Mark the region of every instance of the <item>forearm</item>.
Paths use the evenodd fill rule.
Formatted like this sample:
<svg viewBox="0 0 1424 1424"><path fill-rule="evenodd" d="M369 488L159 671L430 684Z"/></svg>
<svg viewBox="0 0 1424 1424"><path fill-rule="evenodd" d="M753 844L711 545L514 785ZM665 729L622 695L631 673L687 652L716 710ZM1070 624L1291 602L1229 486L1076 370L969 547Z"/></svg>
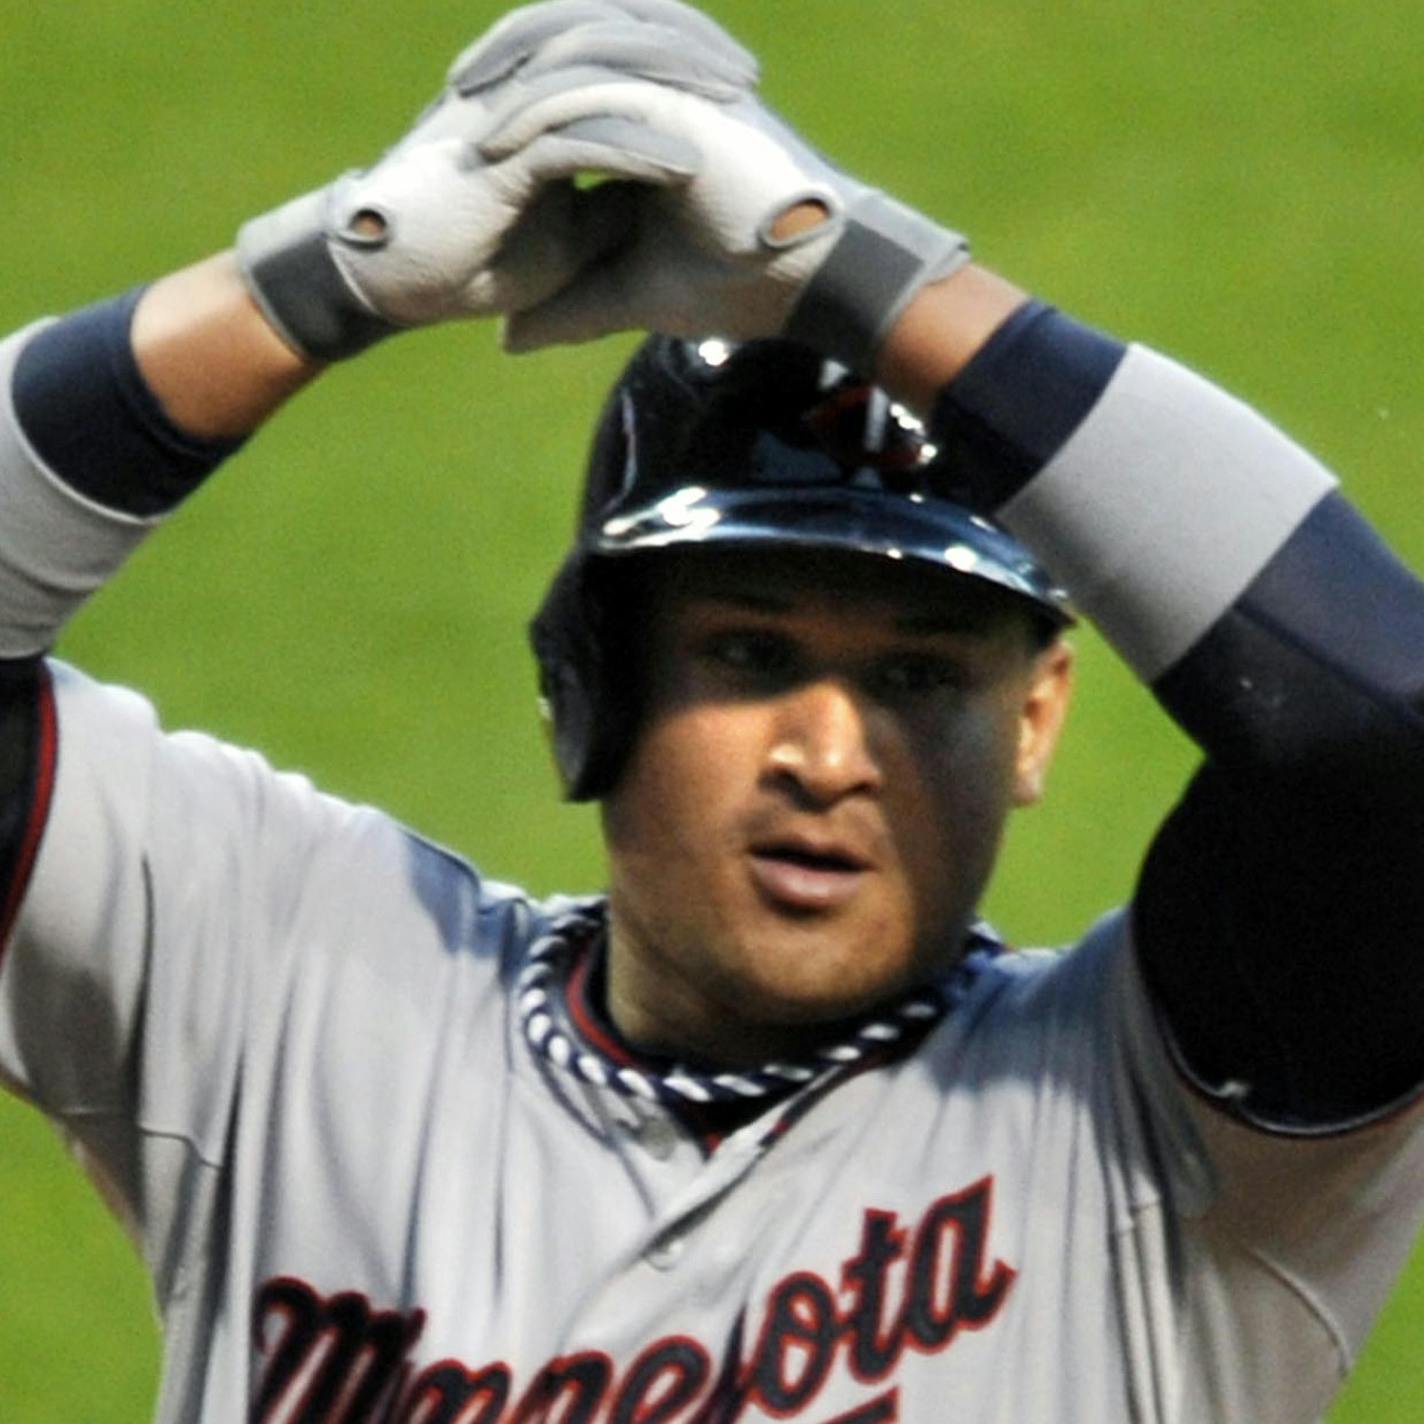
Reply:
<svg viewBox="0 0 1424 1424"><path fill-rule="evenodd" d="M323 367L296 354L279 338L252 299L231 253L223 253L159 280L145 291L134 314L131 339L138 367L158 403L175 426L193 436L208 439L230 439L251 433L293 394L320 373Z"/></svg>
<svg viewBox="0 0 1424 1424"><path fill-rule="evenodd" d="M947 279L922 288L888 334L879 354L875 377L884 388L918 412L928 415L941 391L964 370L998 328L1028 300L1025 293L1003 277L977 264L969 264Z"/></svg>
<svg viewBox="0 0 1424 1424"><path fill-rule="evenodd" d="M21 658L45 651L83 601L111 576L147 533L237 448L242 437L314 373L277 342L248 301L227 260L220 258L165 279L136 298L132 293L19 334L0 348L0 658Z"/></svg>
<svg viewBox="0 0 1424 1424"><path fill-rule="evenodd" d="M923 291L893 333L882 354L879 375L928 416L933 442L950 456L969 498L1021 537L1067 586L1078 607L1092 618L1146 682L1155 685L1227 613L1334 488L1330 472L1250 408L1190 371L1142 347L1130 347L1072 321L977 268Z"/></svg>

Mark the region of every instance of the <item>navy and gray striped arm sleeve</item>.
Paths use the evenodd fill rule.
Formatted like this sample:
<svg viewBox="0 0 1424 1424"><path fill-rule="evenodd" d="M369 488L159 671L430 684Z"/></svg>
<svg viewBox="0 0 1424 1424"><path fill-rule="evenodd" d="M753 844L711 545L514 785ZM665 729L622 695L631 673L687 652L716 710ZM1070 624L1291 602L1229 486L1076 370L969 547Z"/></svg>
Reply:
<svg viewBox="0 0 1424 1424"><path fill-rule="evenodd" d="M38 843L55 755L53 712L41 656L85 599L108 579L151 529L241 443L201 441L175 428L147 387L133 357L128 331L139 294L134 292L50 323L33 326L0 343L0 947L15 912Z"/></svg>
<svg viewBox="0 0 1424 1424"><path fill-rule="evenodd" d="M1018 312L942 396L932 422L936 440L960 450L981 499L1046 562L1207 756L1204 765L1152 844L1134 901L1134 926L1144 969L1183 1069L1202 1091L1249 1122L1290 1133L1336 1130L1367 1120L1415 1094L1424 1080L1424 973L1418 960L1424 889L1424 589L1342 499L1325 469L1251 409L1161 355L1110 341L1037 304Z"/></svg>

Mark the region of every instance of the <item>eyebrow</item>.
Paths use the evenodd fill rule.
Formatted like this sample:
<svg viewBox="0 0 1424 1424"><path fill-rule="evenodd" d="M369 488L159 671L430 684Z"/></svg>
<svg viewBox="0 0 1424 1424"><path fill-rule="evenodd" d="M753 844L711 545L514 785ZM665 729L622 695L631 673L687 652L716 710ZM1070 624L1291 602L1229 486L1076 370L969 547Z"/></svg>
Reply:
<svg viewBox="0 0 1424 1424"><path fill-rule="evenodd" d="M787 613L792 611L794 606L792 600L768 594L729 589L710 592L699 596L697 600L724 605L749 611L767 613Z"/></svg>
<svg viewBox="0 0 1424 1424"><path fill-rule="evenodd" d="M957 615L953 611L937 610L933 612L907 614L892 621L896 632L917 637L951 636L980 638L989 636L993 630L993 621L970 613ZM795 610L794 600L763 592L727 589L703 594L699 600L749 612L765 614L791 613Z"/></svg>
<svg viewBox="0 0 1424 1424"><path fill-rule="evenodd" d="M990 635L995 625L991 620L972 615L958 617L946 612L909 615L895 620L895 626L898 631L915 635L932 636L940 635L986 637Z"/></svg>

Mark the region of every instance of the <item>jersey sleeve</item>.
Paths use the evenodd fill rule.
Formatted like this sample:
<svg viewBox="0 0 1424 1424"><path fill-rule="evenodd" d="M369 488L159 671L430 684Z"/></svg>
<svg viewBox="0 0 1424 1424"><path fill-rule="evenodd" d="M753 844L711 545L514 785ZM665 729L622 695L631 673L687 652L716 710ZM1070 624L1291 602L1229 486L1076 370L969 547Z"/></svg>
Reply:
<svg viewBox="0 0 1424 1424"><path fill-rule="evenodd" d="M1409 1253L1424 1212L1424 1113L1415 1107L1344 1132L1290 1135L1266 1132L1219 1107L1184 1078L1160 1029L1160 1010L1146 982L1127 913L1108 917L1047 973L1057 1001L1066 1003L1050 1052L1095 1108L1101 1158L1114 1204L1112 1264L1121 1326L1134 1345L1129 1362L1138 1395L1160 1401L1164 1417L1273 1424L1321 1417L1351 1369Z"/></svg>
<svg viewBox="0 0 1424 1424"><path fill-rule="evenodd" d="M290 948L286 923L304 873L352 815L296 778L275 775L260 759L195 735L163 736L150 706L134 694L99 685L44 656L65 621L181 499L238 446L194 440L172 426L143 382L127 339L137 293L53 321L38 323L0 343L0 1079L48 1113L64 1130L140 1242L161 1287L182 1252L176 1243L213 1185L242 1068L242 1026L254 985L273 974Z"/></svg>
<svg viewBox="0 0 1424 1424"><path fill-rule="evenodd" d="M1007 323L939 402L936 437L961 453L982 501L1039 554L1203 752L1203 766L1150 848L1133 903L1136 949L1180 1070L1225 1112L1262 1130L1291 1134L1330 1133L1391 1113L1424 1084L1424 975L1419 958L1424 909L1424 615L1424 589L1342 498L1330 473L1259 414L1169 358L1092 333L1043 306L1030 305Z"/></svg>
<svg viewBox="0 0 1424 1424"><path fill-rule="evenodd" d="M147 386L129 341L131 321L141 293L137 290L54 321L39 321L0 342L0 948L4 945L31 871L44 824L54 769L54 699L42 658L67 620L106 581L160 521L243 443L239 440L203 440L177 429Z"/></svg>
<svg viewBox="0 0 1424 1424"><path fill-rule="evenodd" d="M0 962L0 1069L19 1091L60 1121L110 1115L182 1138L210 1161L221 1156L245 997L251 977L273 972L316 848L354 812L315 792L302 777L275 774L259 757L197 734L164 735L148 702L132 692L100 685L61 663L45 666L54 707L54 769L36 857Z"/></svg>
<svg viewBox="0 0 1424 1424"><path fill-rule="evenodd" d="M273 1011L302 951L294 925L314 920L313 889L373 815L317 793L303 777L273 772L260 757L194 733L163 734L150 705L136 694L99 684L57 662L44 669L53 700L54 772L34 862L0 960L0 1078L59 1125L139 1245L163 1294L173 1288L171 1269L193 1254L185 1236L207 1217L225 1158L256 1025Z"/></svg>

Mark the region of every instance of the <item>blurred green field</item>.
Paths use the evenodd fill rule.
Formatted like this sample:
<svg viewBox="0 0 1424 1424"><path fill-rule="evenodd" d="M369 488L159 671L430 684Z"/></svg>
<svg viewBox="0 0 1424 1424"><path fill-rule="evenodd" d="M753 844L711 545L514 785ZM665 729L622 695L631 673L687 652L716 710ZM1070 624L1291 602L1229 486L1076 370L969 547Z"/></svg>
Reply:
<svg viewBox="0 0 1424 1424"><path fill-rule="evenodd" d="M762 55L771 98L844 164L970 231L983 259L1090 320L1169 350L1242 392L1342 471L1348 490L1417 567L1424 567L1424 505L1415 468L1424 437L1424 194L1417 149L1424 122L1424 38L1416 2L1148 5L1122 0L996 0L863 6L723 0L710 7ZM590 814L558 806L536 718L522 626L561 550L589 419L628 342L508 360L489 328L410 337L336 373L286 413L75 623L62 651L95 672L145 689L173 726L197 725L252 746L345 795L382 804L495 873L543 889L597 887L602 872ZM0 330L98 296L222 246L242 218L372 155L426 99L449 56L500 7L439 0L394 9L370 0L309 0L301 5L71 1L64 6L7 6L0 49L1 173L9 224L0 261ZM37 1117L6 1099L0 1116L0 1424L134 1424L149 1417L158 1348L143 1281L130 1251ZM1088 633L1079 707L1049 802L1015 827L988 910L1018 942L1060 942L1127 893L1141 849L1193 763L1190 750ZM1401 1288L1331 1424L1417 1424L1424 1416L1424 1258Z"/></svg>

